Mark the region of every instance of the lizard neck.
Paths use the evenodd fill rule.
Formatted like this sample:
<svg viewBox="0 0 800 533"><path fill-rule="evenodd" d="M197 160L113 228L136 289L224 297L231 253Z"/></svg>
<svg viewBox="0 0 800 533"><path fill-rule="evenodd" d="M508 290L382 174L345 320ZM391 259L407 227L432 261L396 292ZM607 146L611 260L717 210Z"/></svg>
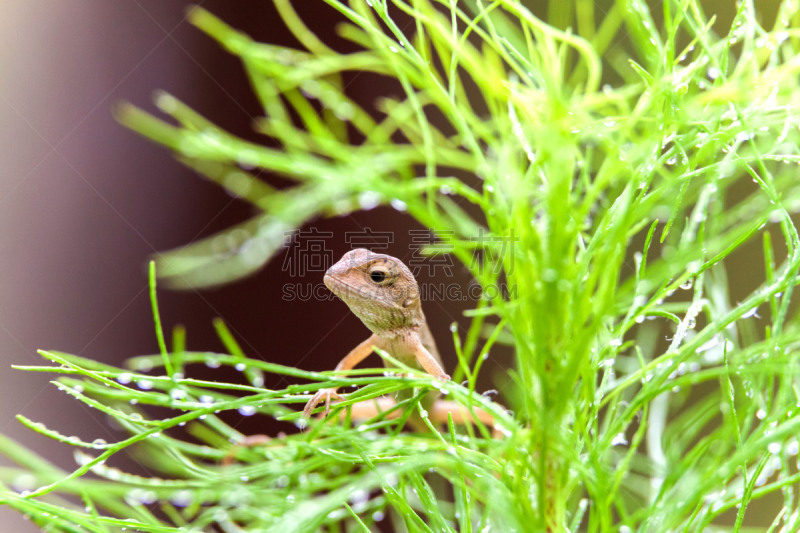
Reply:
<svg viewBox="0 0 800 533"><path fill-rule="evenodd" d="M407 313L398 320L396 319L388 323L384 322L379 327L371 328L374 334L386 340L390 340L407 336L412 333L419 333L421 329L428 330L425 317L420 305L418 304L413 308L409 308Z"/></svg>
<svg viewBox="0 0 800 533"><path fill-rule="evenodd" d="M384 342L387 349L398 356L405 351L411 337L416 337L421 343L433 356L441 365L441 359L433 336L430 331L420 304L418 303L409 315L408 322L401 326L382 329L372 332Z"/></svg>

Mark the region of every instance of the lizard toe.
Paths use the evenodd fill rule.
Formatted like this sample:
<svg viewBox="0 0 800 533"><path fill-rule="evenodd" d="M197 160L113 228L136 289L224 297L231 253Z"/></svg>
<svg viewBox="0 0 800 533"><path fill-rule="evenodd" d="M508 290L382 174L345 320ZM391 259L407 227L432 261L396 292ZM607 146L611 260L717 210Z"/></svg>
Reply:
<svg viewBox="0 0 800 533"><path fill-rule="evenodd" d="M323 415L327 416L330 409L331 400L334 399L340 400L344 398L336 392L336 389L333 388L329 389L321 389L315 393L313 397L309 400L303 410L303 418L307 419L310 418L313 411L319 403L325 401L325 409Z"/></svg>

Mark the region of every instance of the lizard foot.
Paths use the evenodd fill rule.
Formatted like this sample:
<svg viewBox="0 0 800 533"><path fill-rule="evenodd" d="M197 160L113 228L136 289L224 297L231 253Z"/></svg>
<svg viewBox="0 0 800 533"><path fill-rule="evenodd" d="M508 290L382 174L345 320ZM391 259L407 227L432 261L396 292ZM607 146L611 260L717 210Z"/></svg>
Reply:
<svg viewBox="0 0 800 533"><path fill-rule="evenodd" d="M326 416L329 412L332 399L342 400L344 398L336 392L338 388L325 388L317 391L314 395L307 403L303 410L303 418L306 419L310 418L312 412L317 405L324 400L325 404L325 409L322 415Z"/></svg>

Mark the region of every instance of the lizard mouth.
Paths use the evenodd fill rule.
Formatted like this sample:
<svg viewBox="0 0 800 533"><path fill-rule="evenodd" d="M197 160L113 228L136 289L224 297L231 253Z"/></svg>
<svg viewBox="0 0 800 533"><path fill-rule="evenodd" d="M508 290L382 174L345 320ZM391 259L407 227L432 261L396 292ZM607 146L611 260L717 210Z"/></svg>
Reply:
<svg viewBox="0 0 800 533"><path fill-rule="evenodd" d="M330 275L326 273L323 278L323 282L328 289L337 294L338 285L341 283Z"/></svg>
<svg viewBox="0 0 800 533"><path fill-rule="evenodd" d="M332 291L336 295L341 298L343 292L347 292L349 290L355 290L352 286L345 282L329 274L326 274L323 279L324 283L328 289Z"/></svg>
<svg viewBox="0 0 800 533"><path fill-rule="evenodd" d="M351 301L348 296L357 295L363 295L365 291L361 288L357 287L330 274L326 274L323 279L325 285L330 290L338 297L346 302Z"/></svg>

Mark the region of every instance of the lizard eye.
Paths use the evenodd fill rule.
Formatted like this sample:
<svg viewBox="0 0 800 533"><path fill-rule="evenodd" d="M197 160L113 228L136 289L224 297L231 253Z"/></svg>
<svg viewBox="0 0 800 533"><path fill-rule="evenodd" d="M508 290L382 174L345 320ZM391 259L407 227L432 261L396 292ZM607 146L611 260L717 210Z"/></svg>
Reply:
<svg viewBox="0 0 800 533"><path fill-rule="evenodd" d="M370 277L372 281L376 283L380 283L384 281L386 278L386 273L380 270L375 270L370 273Z"/></svg>

